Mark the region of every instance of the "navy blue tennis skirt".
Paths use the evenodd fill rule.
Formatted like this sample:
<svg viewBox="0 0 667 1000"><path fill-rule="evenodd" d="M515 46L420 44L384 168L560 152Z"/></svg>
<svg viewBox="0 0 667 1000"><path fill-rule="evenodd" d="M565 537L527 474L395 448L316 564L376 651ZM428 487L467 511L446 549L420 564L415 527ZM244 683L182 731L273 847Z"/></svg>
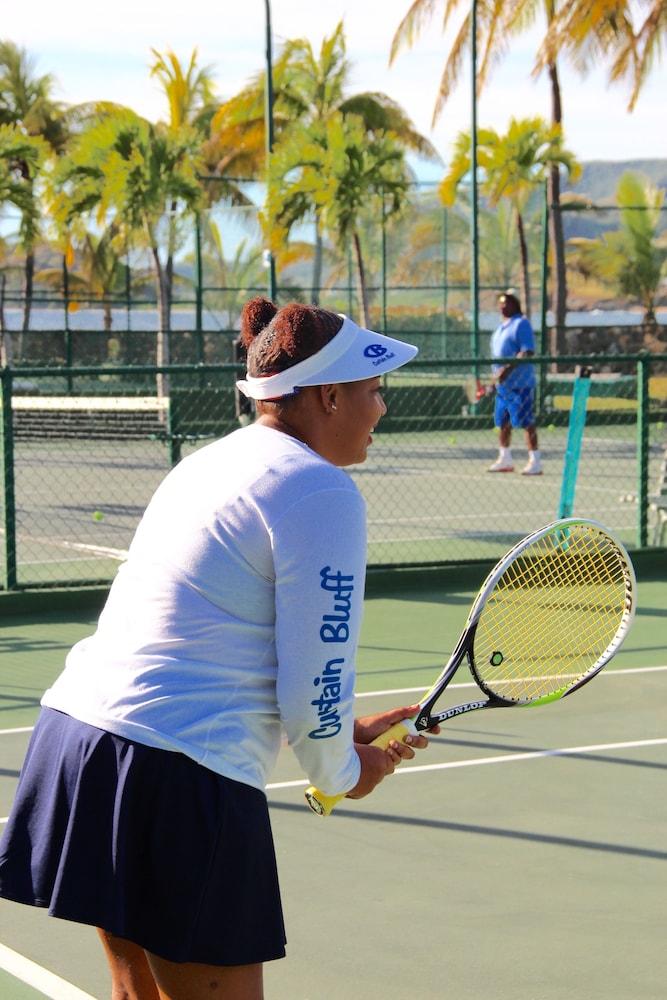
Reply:
<svg viewBox="0 0 667 1000"><path fill-rule="evenodd" d="M266 798L260 790L218 775L179 753L151 748L111 734L49 709L43 709L31 739L12 810L0 847L0 895L11 900L47 908L52 915L102 928L170 961L225 965L253 964L280 958L285 955L285 936L274 849Z"/></svg>

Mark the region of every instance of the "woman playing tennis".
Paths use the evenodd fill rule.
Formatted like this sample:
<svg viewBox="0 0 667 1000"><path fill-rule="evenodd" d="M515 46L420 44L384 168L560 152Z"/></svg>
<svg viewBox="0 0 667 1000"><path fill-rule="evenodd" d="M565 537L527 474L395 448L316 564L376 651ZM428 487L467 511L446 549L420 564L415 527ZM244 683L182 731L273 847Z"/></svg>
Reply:
<svg viewBox="0 0 667 1000"><path fill-rule="evenodd" d="M238 388L256 402L257 421L194 453L171 471L152 498L112 587L95 634L73 646L61 676L45 694L0 850L0 895L97 928L111 968L113 1000L192 1000L215 996L233 1000L262 1000L262 963L285 955L285 936L265 788L284 731L309 780L327 793L363 798L404 759L428 744L423 734L383 750L368 744L417 709L414 705L358 720L353 719L355 656L362 614L366 545L365 508L360 493L342 467L364 462L374 429L386 411L379 379L415 356L415 347L360 328L338 314L293 303L279 310L266 299L254 299L243 309L242 332L249 372Z"/></svg>

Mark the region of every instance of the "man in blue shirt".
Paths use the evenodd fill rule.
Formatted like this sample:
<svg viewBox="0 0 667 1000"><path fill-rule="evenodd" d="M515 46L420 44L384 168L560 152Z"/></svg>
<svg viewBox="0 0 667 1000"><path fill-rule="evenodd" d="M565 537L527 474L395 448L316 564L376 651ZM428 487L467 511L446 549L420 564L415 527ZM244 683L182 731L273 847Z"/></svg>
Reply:
<svg viewBox="0 0 667 1000"><path fill-rule="evenodd" d="M489 472L514 472L511 448L512 428L524 429L528 453L528 462L522 470L522 475L542 475L542 468L534 412L536 378L533 364L516 360L531 358L535 351L534 333L529 320L523 316L519 299L511 289L499 296L500 309L503 320L492 335L491 344L492 357L513 359L504 364L494 364L492 368L496 387L495 424L499 431L499 457L489 468Z"/></svg>

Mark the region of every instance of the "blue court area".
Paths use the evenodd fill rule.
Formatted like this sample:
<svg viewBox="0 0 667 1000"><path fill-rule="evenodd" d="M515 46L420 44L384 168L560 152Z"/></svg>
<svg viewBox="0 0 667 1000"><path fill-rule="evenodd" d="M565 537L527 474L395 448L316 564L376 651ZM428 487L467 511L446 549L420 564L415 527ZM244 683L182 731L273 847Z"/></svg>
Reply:
<svg viewBox="0 0 667 1000"><path fill-rule="evenodd" d="M266 996L272 1000L344 1000L382 996L395 1000L416 996L455 997L459 1000L639 1000L663 1000L667 969L663 943L667 810L663 784L667 763L667 574L639 579L639 610L633 629L617 658L589 686L561 703L538 708L482 711L454 721L413 763L406 764L365 800L341 804L331 818L321 819L308 812L302 796L306 783L289 748L284 748L268 789L286 913L289 958L266 967ZM358 663L358 715L416 700L455 643L478 585L467 581L441 589L417 589L368 599ZM0 904L0 996L15 1000L47 996L62 1000L104 1000L109 994L108 974L94 930L51 919L43 911L4 902ZM41 693L59 669L68 646L93 628L93 614L0 618L3 673L0 688L0 817L6 817ZM475 693L463 671L446 694L450 703L468 700Z"/></svg>

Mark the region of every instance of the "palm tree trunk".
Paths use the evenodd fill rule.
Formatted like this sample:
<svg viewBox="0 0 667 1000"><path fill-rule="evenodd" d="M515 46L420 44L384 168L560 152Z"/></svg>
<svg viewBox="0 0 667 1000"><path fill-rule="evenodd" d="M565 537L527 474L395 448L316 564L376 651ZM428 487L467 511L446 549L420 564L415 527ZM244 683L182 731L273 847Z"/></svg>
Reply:
<svg viewBox="0 0 667 1000"><path fill-rule="evenodd" d="M565 329L567 305L567 284L565 260L565 245L560 204L560 173L558 164L553 164L550 169L548 182L550 237L553 250L553 284L552 307L554 318L550 348L552 355L565 354ZM552 108L552 123L562 125L562 113L561 92L556 62L549 64L548 70L551 86Z"/></svg>
<svg viewBox="0 0 667 1000"><path fill-rule="evenodd" d="M170 364L170 312L166 277L157 246L153 244L152 251L155 269L158 316L158 325L156 345L156 364L159 367ZM169 378L167 374L158 373L156 377L157 396L160 401L169 396ZM161 421L166 416L161 409L160 414Z"/></svg>
<svg viewBox="0 0 667 1000"><path fill-rule="evenodd" d="M649 328L654 331L658 327L657 318L655 312L655 301L652 295L648 300L644 302L645 313L641 324L646 328Z"/></svg>
<svg viewBox="0 0 667 1000"><path fill-rule="evenodd" d="M171 204L169 219L168 254L165 271L165 294L166 310L168 318L167 327L171 331L171 312L173 285L174 261L174 251L176 240L176 224L175 222L178 205L174 199Z"/></svg>
<svg viewBox="0 0 667 1000"><path fill-rule="evenodd" d="M164 328L171 333L171 312L173 284L173 272L174 264L173 255L170 251L163 274L163 306L165 318Z"/></svg>
<svg viewBox="0 0 667 1000"><path fill-rule="evenodd" d="M323 237L321 232L319 214L315 215L315 237L313 267L313 274L311 296L313 304L319 305L321 287L322 283L323 257Z"/></svg>
<svg viewBox="0 0 667 1000"><path fill-rule="evenodd" d="M521 212L517 209L516 214L520 253L521 265L524 312L525 316L530 319L531 308L530 303L530 293L531 295L528 256L528 250L524 222Z"/></svg>
<svg viewBox="0 0 667 1000"><path fill-rule="evenodd" d="M13 349L11 331L6 327L5 316L6 274L0 275L0 367L11 367L13 360Z"/></svg>
<svg viewBox="0 0 667 1000"><path fill-rule="evenodd" d="M34 280L35 258L34 251L31 247L26 253L24 273L24 303L22 327L17 343L19 359L23 361L24 335L30 328L32 299L33 295Z"/></svg>
<svg viewBox="0 0 667 1000"><path fill-rule="evenodd" d="M368 328L368 294L366 284L364 263L361 245L358 233L355 231L353 234L353 243L355 255L357 284L359 301L360 322L363 327Z"/></svg>

